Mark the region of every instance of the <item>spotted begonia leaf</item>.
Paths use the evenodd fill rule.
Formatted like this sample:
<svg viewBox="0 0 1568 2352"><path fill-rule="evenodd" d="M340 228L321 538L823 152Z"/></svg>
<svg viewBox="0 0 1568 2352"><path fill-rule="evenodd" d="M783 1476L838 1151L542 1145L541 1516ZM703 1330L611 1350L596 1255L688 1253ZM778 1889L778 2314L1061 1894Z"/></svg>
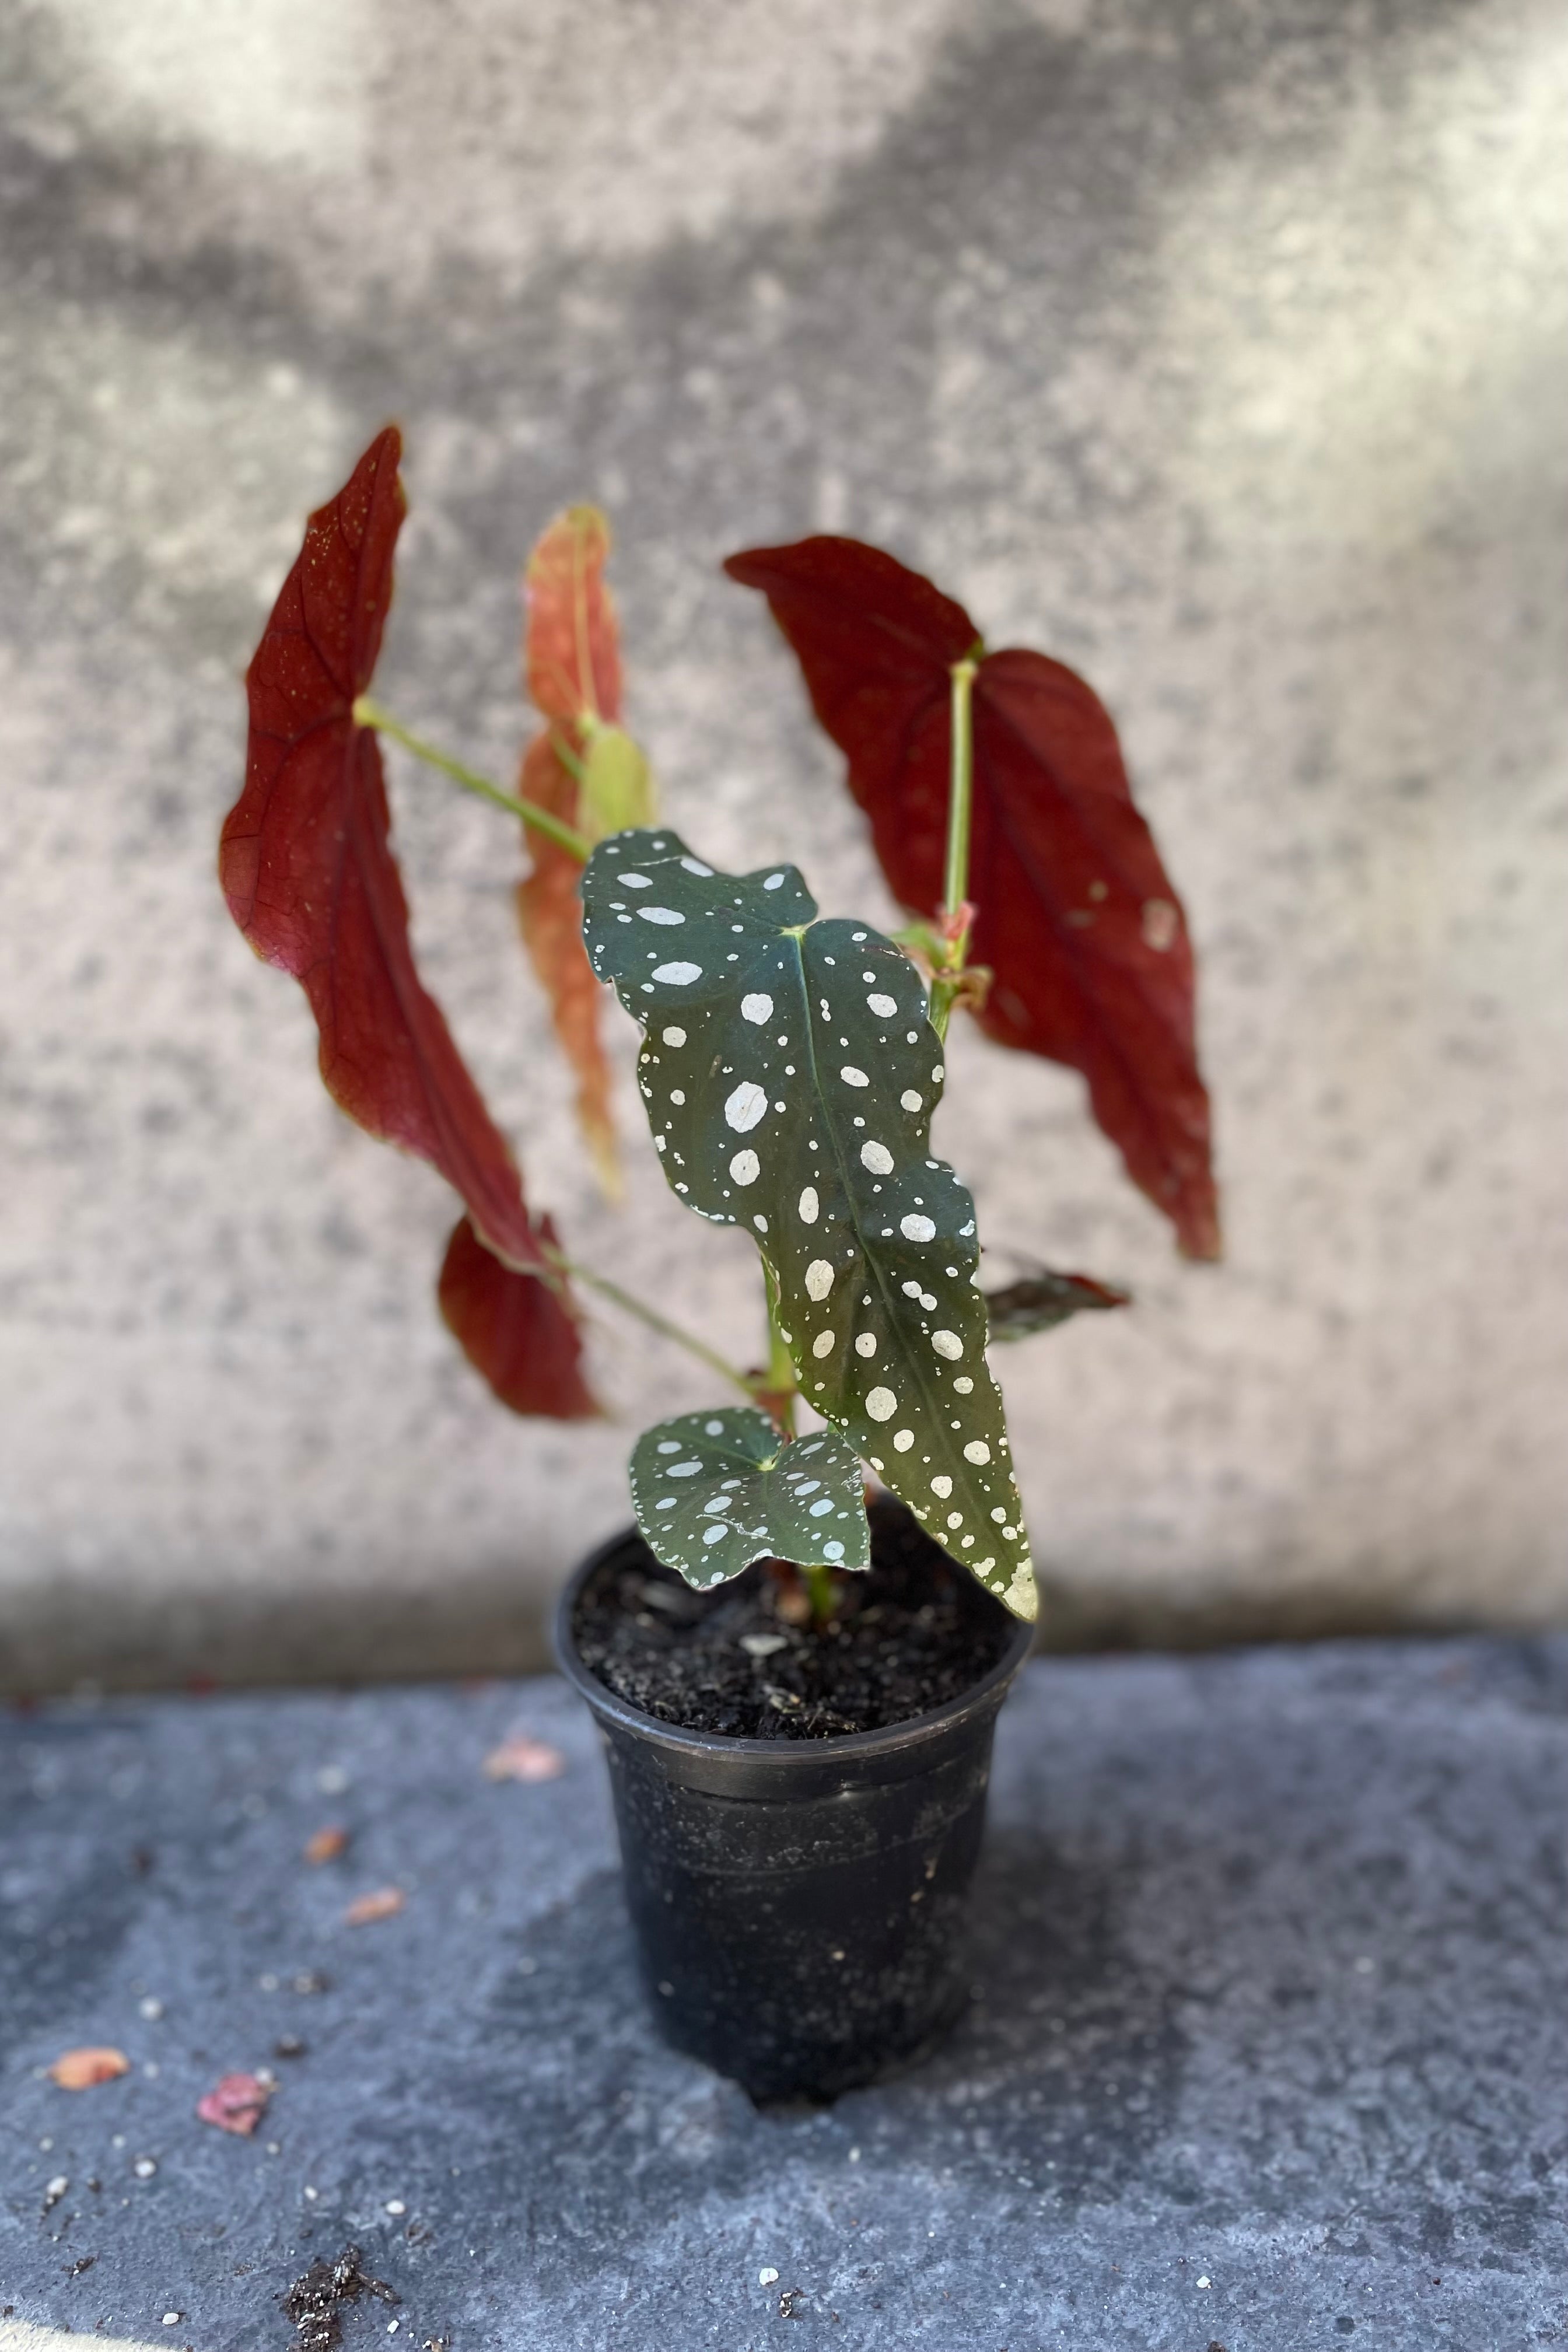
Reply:
<svg viewBox="0 0 1568 2352"><path fill-rule="evenodd" d="M865 924L823 920L797 870L785 866L738 877L715 873L671 831L642 829L599 845L584 873L584 933L594 967L645 1026L638 1076L668 1181L700 1215L750 1230L780 1286L781 1318L804 1392L952 1553L1021 1616L1034 1615L1034 1582L999 1394L987 1364L973 1200L949 1166L929 1154L930 1122L945 1075L919 974L895 944Z"/></svg>
<svg viewBox="0 0 1568 2352"><path fill-rule="evenodd" d="M655 1425L639 1439L631 1461L631 1489L639 1528L658 1559L700 1589L727 1581L758 1559L773 1557L805 1566L829 1565L864 1571L870 1565L869 1531L858 1459L854 1446L835 1430L818 1431L793 1444L784 1437L765 1412L739 1407L684 1414Z"/></svg>

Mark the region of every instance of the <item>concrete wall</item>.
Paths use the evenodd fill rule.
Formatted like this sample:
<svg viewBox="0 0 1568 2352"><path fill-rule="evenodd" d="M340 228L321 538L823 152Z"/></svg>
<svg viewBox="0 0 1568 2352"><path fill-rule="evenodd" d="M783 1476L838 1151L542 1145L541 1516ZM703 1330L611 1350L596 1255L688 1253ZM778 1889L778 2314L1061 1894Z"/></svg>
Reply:
<svg viewBox="0 0 1568 2352"><path fill-rule="evenodd" d="M1186 1270L1085 1118L1076 1078L961 1041L941 1139L974 1181L989 1241L1131 1282L1138 1312L1079 1324L1003 1360L1030 1515L1061 1639L1563 1613L1568 811L1563 626L1568 551L1568 276L1563 266L1568 23L1555 0L1232 0L1174 10L1161 0L4 0L0 616L0 1603L8 1682L477 1666L533 1656L541 1597L584 1544L626 1517L622 1463L638 1417L711 1393L680 1358L606 1325L595 1349L621 1423L586 1433L517 1424L494 1409L438 1328L430 1292L450 1203L432 1177L351 1132L320 1091L303 1001L231 931L213 884L213 840L241 760L240 672L310 506L388 414L405 425L413 513L380 690L407 719L504 775L519 746L516 569L536 527L572 497L613 509L635 705L677 822L716 859L801 856L831 911L888 912L861 832L759 605L717 576L728 548L827 526L882 540L962 594L994 639L1035 642L1085 668L1111 704L1199 940L1231 1254L1219 1271ZM395 816L428 973L573 1247L750 1349L757 1330L748 1247L681 1213L637 1137L628 1210L595 1205L510 926L516 845L505 821L400 767Z"/></svg>

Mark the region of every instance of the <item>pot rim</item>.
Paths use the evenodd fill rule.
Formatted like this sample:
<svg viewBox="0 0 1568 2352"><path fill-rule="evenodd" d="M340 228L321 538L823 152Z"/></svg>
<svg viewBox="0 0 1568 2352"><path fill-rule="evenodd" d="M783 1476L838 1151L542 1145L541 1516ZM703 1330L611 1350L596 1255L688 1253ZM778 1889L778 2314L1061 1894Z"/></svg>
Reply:
<svg viewBox="0 0 1568 2352"><path fill-rule="evenodd" d="M1032 1623L1014 1618L1008 1643L997 1663L964 1692L928 1713L868 1731L830 1735L825 1738L766 1740L746 1736L703 1732L668 1724L619 1696L587 1668L577 1651L572 1622L580 1591L605 1559L633 1539L644 1540L634 1523L600 1543L577 1566L559 1596L552 1619L552 1647L558 1668L599 1717L651 1744L691 1757L766 1759L781 1770L805 1769L833 1758L870 1758L937 1738L996 1695L997 1704L1030 1654L1036 1630Z"/></svg>

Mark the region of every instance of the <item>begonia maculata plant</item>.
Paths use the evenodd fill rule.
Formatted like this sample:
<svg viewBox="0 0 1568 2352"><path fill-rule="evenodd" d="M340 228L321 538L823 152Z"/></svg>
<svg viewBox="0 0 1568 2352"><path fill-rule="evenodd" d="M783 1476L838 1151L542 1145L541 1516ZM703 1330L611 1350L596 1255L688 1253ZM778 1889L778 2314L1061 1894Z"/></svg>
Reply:
<svg viewBox="0 0 1568 2352"><path fill-rule="evenodd" d="M462 1202L439 1277L440 1309L472 1364L512 1411L568 1420L593 1414L577 1293L592 1289L693 1351L740 1399L658 1423L636 1442L629 1476L638 1528L658 1560L705 1589L764 1559L799 1571L819 1622L830 1615L836 1576L869 1566L867 1470L1016 1616L1034 1617L1036 1582L990 1344L1127 1301L1110 1286L1041 1267L986 1295L973 1197L931 1144L953 1013L974 1018L994 1042L1079 1069L1098 1122L1194 1259L1220 1252L1207 1101L1195 1054L1194 964L1183 908L1131 795L1112 721L1081 677L1037 652L987 649L964 609L886 552L836 536L731 556L727 573L764 595L847 772L907 929L826 917L793 864L726 874L659 815L649 763L622 724L619 633L605 575L610 532L595 509L572 508L543 530L525 571L524 688L538 717L513 794L421 740L371 698L404 509L398 432L385 428L309 529L247 674L250 728L246 784L222 831L220 877L234 919L257 952L301 982L318 1024L322 1080L353 1120L433 1164ZM622 1183L601 1022L606 982L642 1031L637 1076L663 1178L697 1215L745 1231L758 1250L770 1338L766 1365L749 1371L570 1256L551 1217L529 1207L514 1152L490 1115L416 964L391 831L381 746L389 739L522 823L531 863L517 889L521 932L575 1078L577 1116L599 1181L613 1196Z"/></svg>

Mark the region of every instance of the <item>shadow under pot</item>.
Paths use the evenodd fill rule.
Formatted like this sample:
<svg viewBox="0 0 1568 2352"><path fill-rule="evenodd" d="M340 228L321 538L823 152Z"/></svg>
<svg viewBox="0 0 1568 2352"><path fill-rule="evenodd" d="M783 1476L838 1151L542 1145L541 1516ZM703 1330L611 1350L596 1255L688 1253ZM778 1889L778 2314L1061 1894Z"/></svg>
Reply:
<svg viewBox="0 0 1568 2352"><path fill-rule="evenodd" d="M757 2102L832 2097L921 2057L947 2032L967 2002L964 1942L970 1885L980 1848L995 1717L1030 1647L1032 1629L1011 1617L925 1536L902 1507L880 1499L873 1507L873 1583L892 1552L901 1579L924 1578L942 1605L926 1612L957 1623L964 1687L927 1711L870 1729L835 1735L752 1737L682 1728L609 1688L602 1639L584 1638L617 1609L663 1639L672 1616L700 1627L723 1600L694 1592L660 1567L635 1532L614 1538L581 1566L561 1599L554 1635L560 1666L595 1713L605 1742L640 1969L656 2019L667 2041L741 2084ZM746 1602L739 1580L721 1590L731 1611ZM767 1572L750 1570L754 1591Z"/></svg>

